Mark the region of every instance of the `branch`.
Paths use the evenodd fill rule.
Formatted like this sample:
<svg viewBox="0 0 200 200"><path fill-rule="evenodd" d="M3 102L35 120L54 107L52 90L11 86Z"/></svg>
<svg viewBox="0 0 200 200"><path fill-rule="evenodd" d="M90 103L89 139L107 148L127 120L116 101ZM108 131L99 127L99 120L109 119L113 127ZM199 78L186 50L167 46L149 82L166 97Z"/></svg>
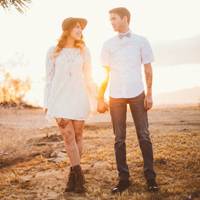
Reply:
<svg viewBox="0 0 200 200"><path fill-rule="evenodd" d="M9 10L12 8L10 7L15 7L15 8L19 13L24 14L28 8L28 5L26 4L31 4L32 2L32 0L0 0L0 6L2 6L4 10Z"/></svg>

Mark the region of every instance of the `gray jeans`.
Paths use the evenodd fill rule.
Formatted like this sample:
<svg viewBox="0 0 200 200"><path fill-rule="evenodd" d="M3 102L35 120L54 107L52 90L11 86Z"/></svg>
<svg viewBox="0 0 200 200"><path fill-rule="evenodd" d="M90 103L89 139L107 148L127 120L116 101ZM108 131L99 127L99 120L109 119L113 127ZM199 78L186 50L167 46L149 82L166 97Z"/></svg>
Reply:
<svg viewBox="0 0 200 200"><path fill-rule="evenodd" d="M148 121L147 112L144 108L144 100L145 96L144 92L136 97L132 98L110 98L110 111L113 128L115 136L115 155L116 159L117 169L119 173L119 180L129 180L129 170L126 161L126 145L125 141L126 137L126 122L127 104L129 104L132 115L134 121L138 139L144 162L144 173L146 180L154 179L156 178L156 174L153 167L153 152L152 145L148 128Z"/></svg>

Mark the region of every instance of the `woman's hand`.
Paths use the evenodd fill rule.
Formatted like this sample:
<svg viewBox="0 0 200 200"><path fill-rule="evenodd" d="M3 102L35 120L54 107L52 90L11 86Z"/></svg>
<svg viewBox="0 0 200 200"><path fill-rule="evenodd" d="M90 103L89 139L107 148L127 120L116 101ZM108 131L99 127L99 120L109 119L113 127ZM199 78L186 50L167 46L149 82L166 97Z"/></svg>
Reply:
<svg viewBox="0 0 200 200"><path fill-rule="evenodd" d="M45 109L45 116L47 112L47 109Z"/></svg>

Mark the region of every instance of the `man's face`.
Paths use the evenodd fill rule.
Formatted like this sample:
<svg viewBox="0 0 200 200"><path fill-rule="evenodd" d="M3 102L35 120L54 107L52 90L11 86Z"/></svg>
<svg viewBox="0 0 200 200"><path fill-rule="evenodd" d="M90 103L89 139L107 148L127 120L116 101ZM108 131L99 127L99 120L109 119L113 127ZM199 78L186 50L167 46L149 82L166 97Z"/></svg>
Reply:
<svg viewBox="0 0 200 200"><path fill-rule="evenodd" d="M111 25L113 26L114 31L115 31L119 32L124 26L124 20L120 18L120 16L119 15L115 13L111 13L110 16Z"/></svg>

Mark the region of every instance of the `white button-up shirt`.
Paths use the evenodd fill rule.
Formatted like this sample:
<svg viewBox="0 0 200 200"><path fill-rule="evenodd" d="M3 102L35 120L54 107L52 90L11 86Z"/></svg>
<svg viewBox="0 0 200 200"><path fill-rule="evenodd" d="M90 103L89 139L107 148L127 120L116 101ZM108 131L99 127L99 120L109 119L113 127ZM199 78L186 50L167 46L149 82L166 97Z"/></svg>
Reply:
<svg viewBox="0 0 200 200"><path fill-rule="evenodd" d="M132 98L137 96L143 92L144 88L142 78L141 63L145 64L153 62L154 58L152 50L148 41L145 37L134 34L129 30L131 37L123 37L121 40L118 35L110 39L104 43L102 50L100 59L102 65L110 68L110 81L109 96L115 98Z"/></svg>

